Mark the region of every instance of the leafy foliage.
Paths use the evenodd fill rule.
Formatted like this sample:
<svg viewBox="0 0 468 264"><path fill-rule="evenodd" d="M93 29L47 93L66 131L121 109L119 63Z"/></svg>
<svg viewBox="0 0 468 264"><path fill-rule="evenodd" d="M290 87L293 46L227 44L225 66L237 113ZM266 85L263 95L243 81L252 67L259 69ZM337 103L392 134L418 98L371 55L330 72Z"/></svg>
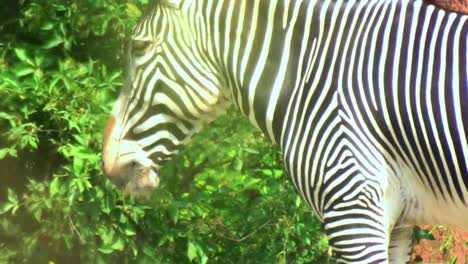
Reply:
<svg viewBox="0 0 468 264"><path fill-rule="evenodd" d="M435 239L431 231L432 230L422 229L421 228L417 226L413 229L413 233L412 237L414 241L418 244L419 244L422 239L432 240L436 240Z"/></svg>
<svg viewBox="0 0 468 264"><path fill-rule="evenodd" d="M162 172L162 186L149 201L143 202L124 195L102 175L100 157L103 127L117 93L122 84L122 44L126 34L147 3L143 0L115 1L48 0L14 1L8 0L0 11L0 17L8 17L0 22L0 58L0 210L0 262L22 263L27 262L108 262L112 261L145 263L164 262L239 262L256 263L260 262L299 263L328 261L328 243L317 220L302 202L282 170L281 154L239 115L231 111L206 130L174 161L169 163Z"/></svg>

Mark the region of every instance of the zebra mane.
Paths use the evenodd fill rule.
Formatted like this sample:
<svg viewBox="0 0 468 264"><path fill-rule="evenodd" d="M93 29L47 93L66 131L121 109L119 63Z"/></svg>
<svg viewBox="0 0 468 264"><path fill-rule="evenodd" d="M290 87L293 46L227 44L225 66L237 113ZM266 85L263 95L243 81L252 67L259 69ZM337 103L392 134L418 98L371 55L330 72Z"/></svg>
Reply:
<svg viewBox="0 0 468 264"><path fill-rule="evenodd" d="M147 5L147 7L145 11L143 12L143 16L139 19L142 20L146 17L151 15L155 10L156 9L162 6L165 7L175 8L178 9L182 4L184 0L150 0Z"/></svg>
<svg viewBox="0 0 468 264"><path fill-rule="evenodd" d="M167 6L177 8L179 8L183 2L185 0L154 0L149 2L151 3L149 4L151 8L158 6L162 6L160 5Z"/></svg>

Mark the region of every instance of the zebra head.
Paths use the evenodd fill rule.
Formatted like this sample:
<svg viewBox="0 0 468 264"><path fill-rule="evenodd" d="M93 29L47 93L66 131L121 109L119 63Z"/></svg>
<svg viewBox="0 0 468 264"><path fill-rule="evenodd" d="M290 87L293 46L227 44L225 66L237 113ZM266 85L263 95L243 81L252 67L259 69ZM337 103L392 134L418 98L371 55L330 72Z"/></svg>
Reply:
<svg viewBox="0 0 468 264"><path fill-rule="evenodd" d="M209 52L204 52L209 48L207 39L204 34L204 22L196 18L198 14L192 7L194 3L189 0L159 0L148 14L142 17L132 32L127 49L127 68L125 85L113 109L104 133L103 162L104 172L116 185L133 194L142 194L143 191L155 189L159 183L158 172L163 163L171 159L189 141L192 136L226 109L229 104L228 97L222 87L223 80L216 73L218 68Z"/></svg>

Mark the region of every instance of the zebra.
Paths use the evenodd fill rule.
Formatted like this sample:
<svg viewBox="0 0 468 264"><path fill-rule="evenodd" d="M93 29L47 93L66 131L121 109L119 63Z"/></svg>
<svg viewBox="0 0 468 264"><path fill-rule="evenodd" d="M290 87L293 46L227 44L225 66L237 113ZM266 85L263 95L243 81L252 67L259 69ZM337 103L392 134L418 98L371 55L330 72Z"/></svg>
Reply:
<svg viewBox="0 0 468 264"><path fill-rule="evenodd" d="M412 241L411 237L413 225L421 223L468 227L468 16L442 10L421 1L355 0L157 0L135 26L128 44L125 84L115 104L104 132L103 157L104 172L115 184L129 193L137 194L156 189L160 182L158 171L164 163L172 158L198 132L233 105L283 151L285 169L302 198L322 221L332 249L338 261L348 263L408 263Z"/></svg>

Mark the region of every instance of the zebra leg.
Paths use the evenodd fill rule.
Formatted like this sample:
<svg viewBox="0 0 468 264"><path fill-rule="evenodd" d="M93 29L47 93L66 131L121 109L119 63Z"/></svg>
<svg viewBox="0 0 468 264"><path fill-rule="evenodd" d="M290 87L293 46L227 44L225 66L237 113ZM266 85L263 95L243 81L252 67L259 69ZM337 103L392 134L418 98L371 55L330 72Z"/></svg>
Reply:
<svg viewBox="0 0 468 264"><path fill-rule="evenodd" d="M334 211L326 213L324 218L325 228L330 244L338 263L388 263L388 244L386 240L386 229L382 223L383 221L374 222L367 217L365 213L361 215L364 208L360 208L347 211Z"/></svg>
<svg viewBox="0 0 468 264"><path fill-rule="evenodd" d="M389 230L386 225L384 210L381 200L382 195L379 193L378 188L373 188L365 183L360 183L345 189L349 192L339 192L340 195L333 197L334 190L330 190L326 198L325 196L326 205L324 208L323 218L327 235L332 249L336 258L339 263L388 263L388 244Z"/></svg>
<svg viewBox="0 0 468 264"><path fill-rule="evenodd" d="M410 263L410 259L413 243L412 234L413 230L413 226L405 226L399 227L397 226L392 230L390 239L389 252L389 263Z"/></svg>

